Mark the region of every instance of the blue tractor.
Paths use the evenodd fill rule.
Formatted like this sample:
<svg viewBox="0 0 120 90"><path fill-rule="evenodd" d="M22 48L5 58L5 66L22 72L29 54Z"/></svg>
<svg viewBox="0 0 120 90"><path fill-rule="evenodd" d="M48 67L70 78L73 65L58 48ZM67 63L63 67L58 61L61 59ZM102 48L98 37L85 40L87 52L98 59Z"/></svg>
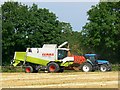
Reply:
<svg viewBox="0 0 120 90"><path fill-rule="evenodd" d="M82 65L81 70L85 72L93 71L98 70L103 71L101 72L111 71L111 69L112 69L110 64L109 61L102 59L104 60L98 59L98 56L100 55L94 54L86 54L84 55L87 61L87 62Z"/></svg>

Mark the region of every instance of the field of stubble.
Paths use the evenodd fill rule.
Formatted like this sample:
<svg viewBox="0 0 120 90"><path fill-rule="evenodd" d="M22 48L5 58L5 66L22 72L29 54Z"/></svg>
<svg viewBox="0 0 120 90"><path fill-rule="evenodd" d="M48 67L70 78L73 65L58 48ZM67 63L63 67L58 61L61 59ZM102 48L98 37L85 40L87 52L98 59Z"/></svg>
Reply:
<svg viewBox="0 0 120 90"><path fill-rule="evenodd" d="M2 88L118 88L118 72L87 72L89 73L81 72L65 72L63 73L2 73L2 78L1 80L2 84Z"/></svg>

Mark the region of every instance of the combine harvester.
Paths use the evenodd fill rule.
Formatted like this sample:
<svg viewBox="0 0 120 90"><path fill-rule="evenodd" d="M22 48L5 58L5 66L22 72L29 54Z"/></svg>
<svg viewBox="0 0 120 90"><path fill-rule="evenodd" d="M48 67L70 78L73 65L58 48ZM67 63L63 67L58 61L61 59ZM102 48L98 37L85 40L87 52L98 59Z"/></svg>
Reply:
<svg viewBox="0 0 120 90"><path fill-rule="evenodd" d="M83 56L71 55L70 50L69 48L62 48L66 45L68 45L68 42L64 42L64 43L57 47L57 44L44 44L42 48L27 48L26 52L15 52L14 58L11 63L14 67L18 65L22 65L24 68L26 73L38 72L39 70L43 70L43 69L48 71L49 72L63 72L65 67L71 67L78 66L80 70L85 71L83 72L88 72L98 70L100 70L104 72L107 71L109 71L111 67L110 66L108 61L96 60L95 61L95 57L93 61L93 58L95 55L86 54L85 56Z"/></svg>

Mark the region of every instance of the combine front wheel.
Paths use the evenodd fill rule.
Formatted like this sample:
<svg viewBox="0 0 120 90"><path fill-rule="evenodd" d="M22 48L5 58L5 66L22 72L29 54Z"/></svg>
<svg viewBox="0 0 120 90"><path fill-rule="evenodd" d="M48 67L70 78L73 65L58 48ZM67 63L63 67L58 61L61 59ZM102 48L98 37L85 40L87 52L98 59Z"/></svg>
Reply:
<svg viewBox="0 0 120 90"><path fill-rule="evenodd" d="M56 63L52 62L48 64L47 68L48 72L54 73L52 72L58 72L60 69L59 65Z"/></svg>

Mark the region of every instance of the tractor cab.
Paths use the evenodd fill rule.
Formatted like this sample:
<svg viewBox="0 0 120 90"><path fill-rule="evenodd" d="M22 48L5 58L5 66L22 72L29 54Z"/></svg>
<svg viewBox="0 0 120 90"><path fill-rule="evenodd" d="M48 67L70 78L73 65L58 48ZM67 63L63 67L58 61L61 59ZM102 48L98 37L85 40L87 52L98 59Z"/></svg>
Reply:
<svg viewBox="0 0 120 90"><path fill-rule="evenodd" d="M99 64L109 64L109 61L108 61L104 59L100 59L100 55L94 54L85 54L85 57L93 62L97 62Z"/></svg>
<svg viewBox="0 0 120 90"><path fill-rule="evenodd" d="M90 63L96 65L94 64L98 64L97 57L97 55L95 54L86 54L84 55L85 57Z"/></svg>

